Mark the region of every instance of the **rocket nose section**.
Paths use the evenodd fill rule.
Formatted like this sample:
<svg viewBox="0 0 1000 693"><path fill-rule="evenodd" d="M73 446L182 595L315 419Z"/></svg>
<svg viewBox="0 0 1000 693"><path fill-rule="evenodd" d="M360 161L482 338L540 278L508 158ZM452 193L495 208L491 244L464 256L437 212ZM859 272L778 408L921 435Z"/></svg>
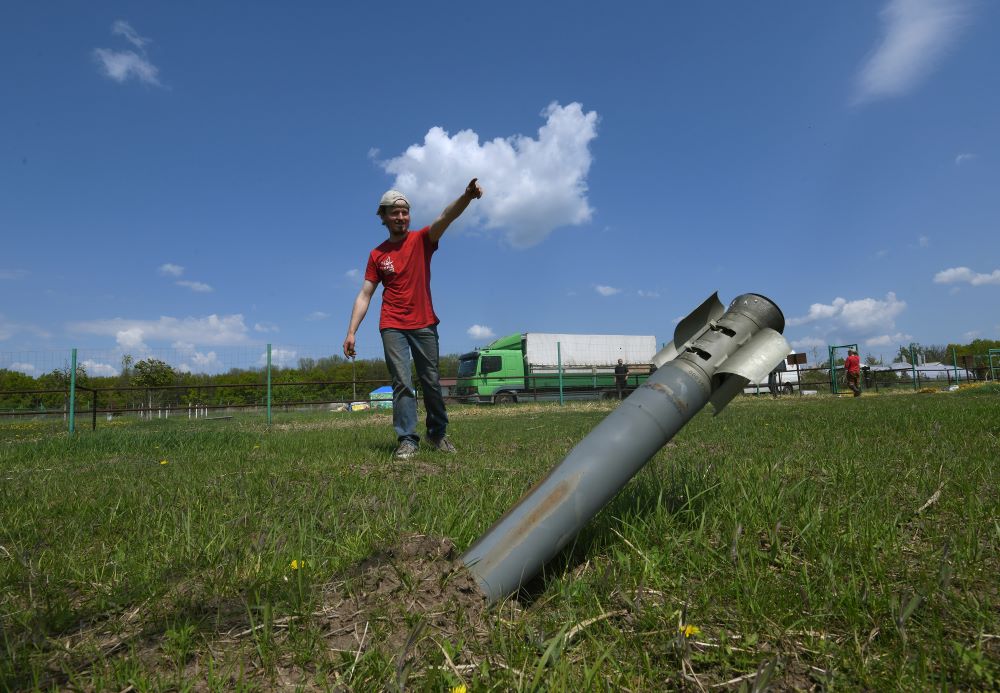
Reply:
<svg viewBox="0 0 1000 693"><path fill-rule="evenodd" d="M731 303L728 310L735 310L752 319L761 329L766 328L772 329L781 334L785 326L785 319L781 310L772 300L760 294L748 293L736 297Z"/></svg>

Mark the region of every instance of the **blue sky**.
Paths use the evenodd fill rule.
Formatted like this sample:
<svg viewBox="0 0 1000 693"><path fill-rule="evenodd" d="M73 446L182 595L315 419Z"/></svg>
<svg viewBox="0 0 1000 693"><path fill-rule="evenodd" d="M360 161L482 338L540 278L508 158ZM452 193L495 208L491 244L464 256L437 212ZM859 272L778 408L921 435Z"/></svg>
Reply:
<svg viewBox="0 0 1000 693"><path fill-rule="evenodd" d="M939 344L1000 337L1000 47L995 38L1000 4L981 0L808 3L382 3L352 7L345 3L6 3L0 13L0 103L0 366L38 374L48 353L92 349L91 373L113 373L121 354L175 353L188 369L232 367L231 353L257 354L269 342L282 359L338 353L368 252L386 237L374 211L383 190L399 186L413 201L414 228L427 223L477 175L486 193L446 235L434 259L432 284L443 353L458 353L515 331L651 334L669 342L676 321L717 289L724 303L743 292L765 293L785 311L790 342L800 350L858 342L862 352L891 357L900 343ZM380 357L376 300L358 335L359 357Z"/></svg>

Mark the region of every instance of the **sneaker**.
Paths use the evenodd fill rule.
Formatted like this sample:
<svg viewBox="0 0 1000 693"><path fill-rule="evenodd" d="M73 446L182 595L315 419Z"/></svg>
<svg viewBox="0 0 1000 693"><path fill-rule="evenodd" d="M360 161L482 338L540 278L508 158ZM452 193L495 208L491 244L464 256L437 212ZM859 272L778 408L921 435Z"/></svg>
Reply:
<svg viewBox="0 0 1000 693"><path fill-rule="evenodd" d="M416 443L408 439L404 439L398 446L394 452L394 459L404 460L409 459L418 453L418 447Z"/></svg>
<svg viewBox="0 0 1000 693"><path fill-rule="evenodd" d="M457 453L457 450L453 444L447 436L436 439L428 438L429 444L438 451L451 454Z"/></svg>

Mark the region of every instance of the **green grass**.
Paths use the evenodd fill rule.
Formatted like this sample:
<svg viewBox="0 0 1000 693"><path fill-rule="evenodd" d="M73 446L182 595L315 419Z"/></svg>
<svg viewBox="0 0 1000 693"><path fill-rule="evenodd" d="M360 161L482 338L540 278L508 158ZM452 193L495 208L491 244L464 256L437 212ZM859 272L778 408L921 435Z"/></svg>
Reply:
<svg viewBox="0 0 1000 693"><path fill-rule="evenodd" d="M407 464L391 461L394 437L386 414L277 415L270 430L254 419L196 422L185 419L107 424L68 437L55 422L0 423L0 689L182 690L195 687L266 691L277 686L444 689L463 682L472 690L691 689L731 681L730 687L987 690L1000 685L1000 398L995 388L975 388L953 393L828 398L740 398L718 417L703 411L609 504L521 595L521 608L494 611L487 642L439 642L439 652L400 670L390 652L331 653L310 614L323 606L326 585L407 533L440 534L465 549L604 417L614 404L523 405L501 408L452 408L451 436L461 452L453 457L426 451ZM247 632L234 646L223 634Z"/></svg>

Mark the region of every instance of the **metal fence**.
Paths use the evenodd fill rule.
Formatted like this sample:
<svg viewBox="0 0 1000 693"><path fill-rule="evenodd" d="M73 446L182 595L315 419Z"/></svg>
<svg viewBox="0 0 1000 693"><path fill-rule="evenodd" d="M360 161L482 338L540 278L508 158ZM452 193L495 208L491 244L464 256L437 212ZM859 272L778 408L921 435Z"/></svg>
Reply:
<svg viewBox="0 0 1000 693"><path fill-rule="evenodd" d="M287 376L291 371L271 368L270 346L263 352L264 368L245 372L255 381L235 383L213 382L214 376L204 376L206 381L177 385L139 386L120 384L99 387L77 383L75 349L68 365L69 378L64 387L0 389L0 420L26 417L63 419L72 433L78 419L96 430L100 422L126 416L144 420L177 418L198 419L229 418L235 411L263 417L270 424L273 412L358 408L387 406L385 399L377 398L370 392L389 383L388 378L360 378L324 380L279 380L273 376ZM509 383L511 378L476 375L467 379L444 373L442 380L447 401L504 403L609 398L627 395L650 376L644 372L630 374L621 393L609 373L595 369L585 373L568 369L558 372L528 375L513 396L496 396L491 388L500 380ZM929 387L943 388L962 383L994 379L997 369L940 369L929 374L921 365L888 369L862 367L861 388L872 392L918 390ZM777 394L837 394L843 368L813 367L797 369L795 380L779 380ZM770 394L765 385L747 387L747 393Z"/></svg>

